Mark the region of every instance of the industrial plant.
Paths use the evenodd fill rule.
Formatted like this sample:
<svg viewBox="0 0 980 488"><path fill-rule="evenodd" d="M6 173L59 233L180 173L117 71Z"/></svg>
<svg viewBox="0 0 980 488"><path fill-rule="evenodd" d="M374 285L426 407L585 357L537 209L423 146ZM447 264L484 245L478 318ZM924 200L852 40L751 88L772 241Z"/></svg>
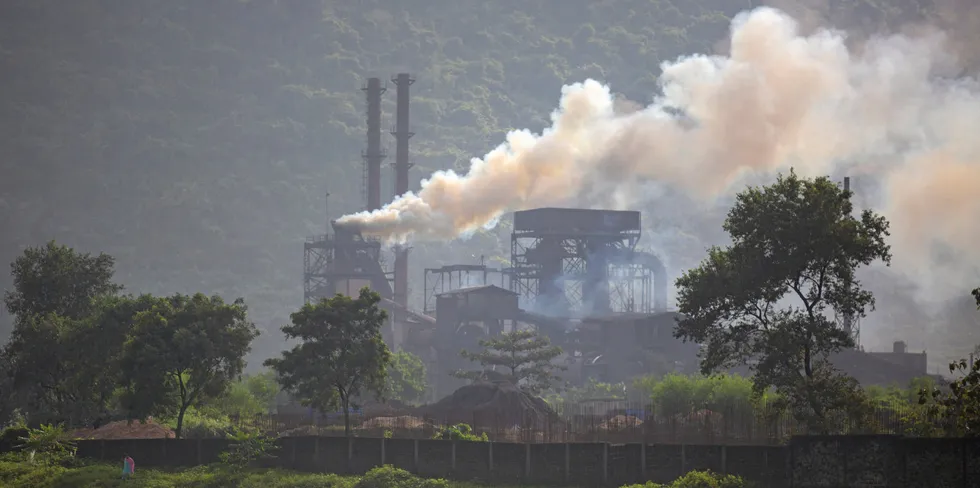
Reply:
<svg viewBox="0 0 980 488"><path fill-rule="evenodd" d="M307 238L304 250L305 300L312 301L339 293L353 295L366 285L380 294L391 319L384 338L392 349L413 352L426 362L432 399L444 396L466 384L446 373L471 366L458 353L464 349L476 349L480 339L517 329L533 327L563 349L569 383L578 385L590 378L611 382L625 381L642 374L677 372L692 373L698 371L698 344L683 343L672 335L678 314L668 309L668 274L661 256L637 248L641 235L641 212L567 208L536 208L513 213L509 267L491 267L483 263L463 263L423 270L421 307L411 307L408 302L409 247L394 247L392 267L386 265L387 252L381 242L331 221L326 234ZM903 343L897 342L891 353L842 352L835 364L864 383L888 384L926 375L925 353L909 353ZM382 97L388 90L379 78L369 78L364 88L367 110L367 147L363 153L366 211L382 209L381 188L382 163L388 155L382 147ZM414 77L403 72L390 79L396 88L396 122L390 133L395 138L394 196L409 192L410 96ZM859 324L848 317L844 322L856 335Z"/></svg>

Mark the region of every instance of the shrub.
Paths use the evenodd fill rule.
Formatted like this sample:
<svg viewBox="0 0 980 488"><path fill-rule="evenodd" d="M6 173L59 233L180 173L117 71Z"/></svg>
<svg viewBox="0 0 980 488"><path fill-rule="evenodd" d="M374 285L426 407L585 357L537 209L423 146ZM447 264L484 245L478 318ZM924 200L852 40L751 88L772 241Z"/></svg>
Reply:
<svg viewBox="0 0 980 488"><path fill-rule="evenodd" d="M420 478L404 470L389 466L377 467L365 474L352 488L449 488L449 483L443 479L426 479Z"/></svg>
<svg viewBox="0 0 980 488"><path fill-rule="evenodd" d="M27 452L31 462L62 462L69 458L73 458L76 450L74 444L68 437L61 426L46 424L34 429L28 429L27 435L20 438L22 444L18 447Z"/></svg>
<svg viewBox="0 0 980 488"><path fill-rule="evenodd" d="M740 477L732 475L722 475L714 473L710 471L692 471L679 478L671 483L666 485L649 482L645 484L637 484L625 486L622 488L750 488L752 485L744 480Z"/></svg>
<svg viewBox="0 0 980 488"><path fill-rule="evenodd" d="M488 442L489 440L487 434L484 432L478 435L472 432L472 427L464 423L460 423L452 426L444 427L434 434L433 439L450 440L460 440L467 441Z"/></svg>
<svg viewBox="0 0 980 488"><path fill-rule="evenodd" d="M278 449L275 440L259 433L243 431L228 436L233 442L227 451L220 453L221 462L231 467L243 468L255 465L275 458L275 453Z"/></svg>
<svg viewBox="0 0 980 488"><path fill-rule="evenodd" d="M18 450L22 449L23 442L21 439L28 436L30 431L27 427L21 426L12 426L4 429L0 434L0 452L18 451Z"/></svg>
<svg viewBox="0 0 980 488"><path fill-rule="evenodd" d="M205 413L194 409L189 409L184 418L182 437L187 439L202 438L225 438L229 436L234 435L236 431L228 417L215 412L209 412ZM168 419L166 425L171 428L176 428L176 419Z"/></svg>

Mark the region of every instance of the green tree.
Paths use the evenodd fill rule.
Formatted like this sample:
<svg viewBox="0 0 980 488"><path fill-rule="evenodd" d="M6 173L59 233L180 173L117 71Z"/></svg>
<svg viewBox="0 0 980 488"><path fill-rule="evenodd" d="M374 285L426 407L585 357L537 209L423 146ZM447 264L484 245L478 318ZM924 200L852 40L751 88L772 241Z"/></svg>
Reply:
<svg viewBox="0 0 980 488"><path fill-rule="evenodd" d="M10 265L15 289L4 293L4 302L8 312L16 316L18 320L25 320L29 317L46 314L55 314L72 319L82 319L93 311L93 302L97 297L116 294L124 288L113 282L114 259L106 254L95 255L80 253L69 247L51 241L42 247L29 247Z"/></svg>
<svg viewBox="0 0 980 488"><path fill-rule="evenodd" d="M182 432L184 415L189 407L199 407L225 393L230 383L240 376L245 366L244 356L249 352L251 343L258 334L256 327L247 320L247 310L242 298L228 305L218 296L208 297L202 294L191 296L178 294L170 297L157 299L151 308L136 315L134 328L124 347L121 363L124 384L127 389L123 399L126 410L138 417L175 414L177 419L175 434L179 439Z"/></svg>
<svg viewBox="0 0 980 488"><path fill-rule="evenodd" d="M91 316L73 319L54 313L30 316L19 323L5 350L9 361L13 387L21 394L22 407L32 414L32 420L77 423L95 421L108 415L112 408L113 394L120 380L118 361L136 313L149 308L153 299L147 296L136 297L108 295L93 300Z"/></svg>
<svg viewBox="0 0 980 488"><path fill-rule="evenodd" d="M290 339L298 339L302 342L290 350L283 352L282 357L269 359L264 363L276 372L281 386L295 395L303 405L326 411L340 407L343 411L346 435L351 436L350 411L353 401L364 394L382 395L385 388L386 371L391 361L391 354L381 337L381 329L387 318L386 312L378 307L381 296L366 287L361 289L357 298L339 294L312 304L308 303L291 315L291 323L281 328L284 333Z"/></svg>
<svg viewBox="0 0 980 488"><path fill-rule="evenodd" d="M114 319L118 313L124 313L121 301L130 302L115 296L123 287L112 281L114 259L105 253L94 256L51 241L44 246L28 248L10 264L14 288L4 293L4 306L14 317L14 325L8 342L4 347L6 381L16 393L16 403L8 407L18 407L34 414L35 419L41 411L51 420L74 422L90 420L106 409L112 380L112 362L116 357L125 332Z"/></svg>
<svg viewBox="0 0 980 488"><path fill-rule="evenodd" d="M553 363L554 359L562 354L562 348L551 345L548 338L528 329L523 329L480 341L483 350L478 352L462 351L460 356L478 363L484 368L478 371L454 371L453 376L464 379L477 380L486 378L491 370L502 374L515 385L532 394L538 395L551 388L553 383L560 378L554 372L565 370L563 366ZM505 371L500 372L496 371L498 366Z"/></svg>
<svg viewBox="0 0 980 488"><path fill-rule="evenodd" d="M949 368L950 374L959 373L961 376L949 384L948 388L931 387L921 389L919 403L929 406L929 412L933 418L940 417L948 420L948 430L950 434L974 437L980 436L980 360L975 360L971 358L970 362L964 359L950 363ZM977 307L980 311L980 287L972 291L977 303Z"/></svg>
<svg viewBox="0 0 980 488"><path fill-rule="evenodd" d="M223 396L215 400L214 405L217 411L224 415L251 416L270 412L275 406L275 399L280 390L274 374L269 371L254 375L246 375L238 381L231 383Z"/></svg>
<svg viewBox="0 0 980 488"><path fill-rule="evenodd" d="M852 335L830 317L837 316L861 317L874 303L873 295L855 279L855 269L878 260L890 262L890 250L884 239L888 234L888 221L868 209L855 219L849 194L825 177L804 180L793 173L779 177L773 186L751 187L737 195L736 202L723 224L733 243L725 248L712 247L706 260L677 280L679 310L683 315L675 331L676 337L706 345L701 360L702 372L708 374L741 364L750 364L754 372L754 387L759 394L774 386L797 417L817 428L826 421L828 411L844 406L864 404L856 381L837 372L829 361L830 354L855 344Z"/></svg>
<svg viewBox="0 0 980 488"><path fill-rule="evenodd" d="M421 399L427 388L425 365L420 357L414 354L404 351L392 354L392 360L387 370L387 377L385 391L385 397L407 403L414 403Z"/></svg>

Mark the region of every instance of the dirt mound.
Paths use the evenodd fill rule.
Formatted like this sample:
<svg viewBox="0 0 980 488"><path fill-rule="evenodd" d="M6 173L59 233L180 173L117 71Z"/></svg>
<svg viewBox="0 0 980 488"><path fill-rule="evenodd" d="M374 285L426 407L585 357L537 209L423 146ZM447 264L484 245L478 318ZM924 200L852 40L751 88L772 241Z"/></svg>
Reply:
<svg viewBox="0 0 980 488"><path fill-rule="evenodd" d="M108 423L96 429L83 429L72 432L72 436L81 439L142 439L165 438L174 438L175 434L170 428L156 423L152 420L149 420L144 423L137 421L117 421Z"/></svg>
<svg viewBox="0 0 980 488"><path fill-rule="evenodd" d="M364 429L383 428L414 429L423 429L427 424L420 418L409 416L399 416L397 417L376 417L363 422L360 428Z"/></svg>
<svg viewBox="0 0 980 488"><path fill-rule="evenodd" d="M602 422L598 427L603 430L620 430L637 427L644 423L638 418L634 416L622 415L618 415Z"/></svg>
<svg viewBox="0 0 980 488"><path fill-rule="evenodd" d="M513 426L526 426L542 425L552 420L557 420L558 416L542 399L529 395L508 382L481 382L462 387L436 403L420 407L416 414L431 419L435 422L448 424L465 423L475 426L501 428Z"/></svg>

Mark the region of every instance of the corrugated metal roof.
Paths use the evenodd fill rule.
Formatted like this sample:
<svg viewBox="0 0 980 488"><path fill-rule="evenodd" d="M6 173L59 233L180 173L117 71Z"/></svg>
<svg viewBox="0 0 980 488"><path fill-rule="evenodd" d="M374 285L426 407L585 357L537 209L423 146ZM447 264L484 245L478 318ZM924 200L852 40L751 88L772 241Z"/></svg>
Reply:
<svg viewBox="0 0 980 488"><path fill-rule="evenodd" d="M514 292L495 285L482 285L480 286L466 287L439 294L436 296L455 296L476 293L500 293L510 295L518 295Z"/></svg>

